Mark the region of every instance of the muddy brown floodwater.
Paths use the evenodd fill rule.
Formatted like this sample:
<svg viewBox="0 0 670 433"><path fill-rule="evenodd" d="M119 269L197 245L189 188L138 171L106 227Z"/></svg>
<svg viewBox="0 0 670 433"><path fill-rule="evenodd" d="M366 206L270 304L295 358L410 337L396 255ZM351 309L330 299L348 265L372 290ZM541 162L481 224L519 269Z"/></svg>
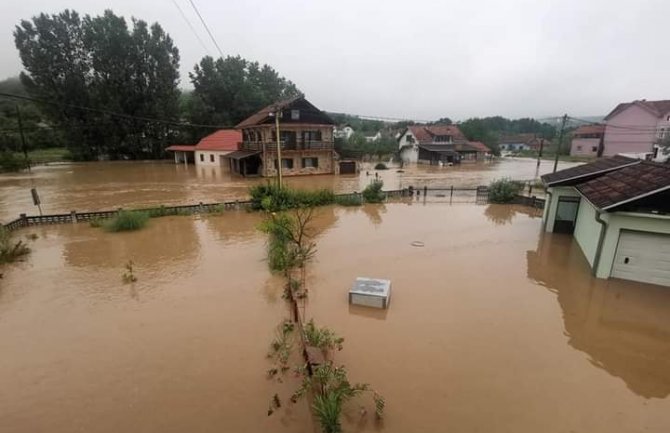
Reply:
<svg viewBox="0 0 670 433"><path fill-rule="evenodd" d="M387 398L386 418L381 425L360 414L357 402L346 411L344 427L347 432L589 432L668 432L670 420L670 290L658 286L592 279L586 262L570 236L541 234L539 213L526 207L428 204L413 202L368 206L352 209L326 207L318 210L316 260L309 269L307 315L345 336L345 347L335 358L347 366L351 380L369 382ZM2 433L138 432L153 433L214 432L317 432L305 401L267 418L268 399L277 391L286 395L294 384L289 380L281 389L264 377L269 365L265 355L275 327L288 312L281 298L281 280L271 276L264 261L265 237L256 230L260 215L233 211L216 216L155 218L146 229L133 233L107 233L84 224L40 227L19 231L19 235L38 234L27 262L0 268L0 423ZM387 311L348 306L347 291L356 276L389 278L393 285L392 301ZM120 278L127 260L135 261L136 284L123 285ZM415 240L425 243L421 249L411 245Z"/></svg>
<svg viewBox="0 0 670 433"><path fill-rule="evenodd" d="M245 179L222 172L219 167L201 167L177 165L167 162L98 162L34 167L32 173L0 174L0 222L7 222L18 217L20 213L37 214L38 210L33 206L30 189L36 187L42 199L42 207L45 213L68 213L72 211L112 210L121 207L132 207L189 204L228 201L247 198L249 186L266 180L260 179ZM536 174L536 161L528 158L506 158L488 163L466 164L452 167L422 166L415 165L405 168L403 174L394 169L377 172L385 182L385 189L399 189L409 186L421 187L425 185L438 186L474 187L489 183L493 178L510 177L520 180L533 180ZM311 176L286 178L287 184L300 188L330 188L338 192L361 191L374 177L374 172L369 164L364 166L359 176ZM553 170L553 162L544 160L539 171L540 175ZM560 162L559 169L576 164Z"/></svg>

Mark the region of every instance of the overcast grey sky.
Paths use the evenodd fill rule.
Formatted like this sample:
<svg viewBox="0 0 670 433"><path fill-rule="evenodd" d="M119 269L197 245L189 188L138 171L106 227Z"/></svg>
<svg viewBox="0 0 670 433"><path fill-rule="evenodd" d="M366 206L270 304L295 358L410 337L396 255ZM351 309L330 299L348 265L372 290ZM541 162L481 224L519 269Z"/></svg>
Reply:
<svg viewBox="0 0 670 433"><path fill-rule="evenodd" d="M575 116L605 114L621 101L670 98L670 58L666 49L670 4L667 0L477 0L439 1L417 0L281 0L194 0L225 54L237 55L271 65L281 74L294 81L313 103L324 110L399 118L432 119L448 116L454 119L501 114L508 117L539 117L568 113ZM0 78L18 74L22 68L13 41L12 31L19 20L44 12L53 13L69 7L83 14L100 14L106 7L121 15L159 22L172 36L181 52L181 86L189 86L188 72L203 55L218 53L187 0L176 0L206 45L205 50L179 13L172 0L5 0L0 18Z"/></svg>

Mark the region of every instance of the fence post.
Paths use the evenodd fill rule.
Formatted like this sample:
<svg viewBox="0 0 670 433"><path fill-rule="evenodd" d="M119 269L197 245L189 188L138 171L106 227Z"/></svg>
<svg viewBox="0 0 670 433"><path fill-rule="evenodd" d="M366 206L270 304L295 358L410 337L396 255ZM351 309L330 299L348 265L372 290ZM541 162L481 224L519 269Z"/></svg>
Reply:
<svg viewBox="0 0 670 433"><path fill-rule="evenodd" d="M21 227L27 227L28 225L27 216L25 213L21 213L20 215L21 223Z"/></svg>
<svg viewBox="0 0 670 433"><path fill-rule="evenodd" d="M427 186L428 185L424 186L424 198L427 194Z"/></svg>
<svg viewBox="0 0 670 433"><path fill-rule="evenodd" d="M71 221L72 223L76 223L77 221L77 215L75 210L72 210L70 214Z"/></svg>

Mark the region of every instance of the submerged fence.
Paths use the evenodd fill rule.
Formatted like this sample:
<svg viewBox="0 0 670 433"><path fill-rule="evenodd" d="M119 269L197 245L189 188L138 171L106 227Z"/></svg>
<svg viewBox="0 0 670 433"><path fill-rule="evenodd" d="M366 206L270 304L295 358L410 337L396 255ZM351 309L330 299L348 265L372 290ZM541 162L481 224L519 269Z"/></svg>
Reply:
<svg viewBox="0 0 670 433"><path fill-rule="evenodd" d="M480 186L475 188L433 187L414 188L410 186L406 189L385 191L387 198L408 198L433 202L468 203L487 204L489 200L489 191L487 186ZM73 211L69 213L32 216L21 214L19 218L4 225L5 229L11 231L30 226L55 224L74 223L115 217L122 209L113 210L81 212ZM201 203L189 205L165 206L145 208L127 209L129 210L146 212L152 217L176 215L188 215L214 213L229 210L249 209L253 203L249 200L233 201L214 203ZM540 208L544 207L545 199L518 195L512 203ZM360 196L360 193L337 194L337 197Z"/></svg>

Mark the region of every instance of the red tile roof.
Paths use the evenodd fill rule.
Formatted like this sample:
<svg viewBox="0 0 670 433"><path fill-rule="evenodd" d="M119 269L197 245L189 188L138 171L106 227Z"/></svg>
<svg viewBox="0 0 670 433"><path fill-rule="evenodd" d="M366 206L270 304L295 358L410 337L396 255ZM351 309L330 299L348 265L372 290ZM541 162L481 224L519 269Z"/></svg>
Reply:
<svg viewBox="0 0 670 433"><path fill-rule="evenodd" d="M188 151L192 152L195 151L195 145L172 145L168 147L167 146L166 151Z"/></svg>
<svg viewBox="0 0 670 433"><path fill-rule="evenodd" d="M573 133L573 135L599 134L603 134L605 130L605 124L595 124L593 125L583 125L577 128Z"/></svg>
<svg viewBox="0 0 670 433"><path fill-rule="evenodd" d="M439 126L412 125L407 128L416 138L419 144L428 144L435 143L435 136L452 136L452 139L464 139L465 137L456 125Z"/></svg>
<svg viewBox="0 0 670 433"><path fill-rule="evenodd" d="M670 189L670 165L643 161L639 162L641 163L615 170L576 186L577 190L595 206L600 209L607 210L638 199Z"/></svg>
<svg viewBox="0 0 670 433"><path fill-rule="evenodd" d="M475 148L477 151L482 152L490 152L491 150L484 143L476 141L470 141L469 143L470 147Z"/></svg>
<svg viewBox="0 0 670 433"><path fill-rule="evenodd" d="M202 150L208 151L219 150L224 151L228 150L231 151L238 150L241 142L242 142L242 134L240 131L233 129L221 129L201 139L195 147L195 150L204 151Z"/></svg>

